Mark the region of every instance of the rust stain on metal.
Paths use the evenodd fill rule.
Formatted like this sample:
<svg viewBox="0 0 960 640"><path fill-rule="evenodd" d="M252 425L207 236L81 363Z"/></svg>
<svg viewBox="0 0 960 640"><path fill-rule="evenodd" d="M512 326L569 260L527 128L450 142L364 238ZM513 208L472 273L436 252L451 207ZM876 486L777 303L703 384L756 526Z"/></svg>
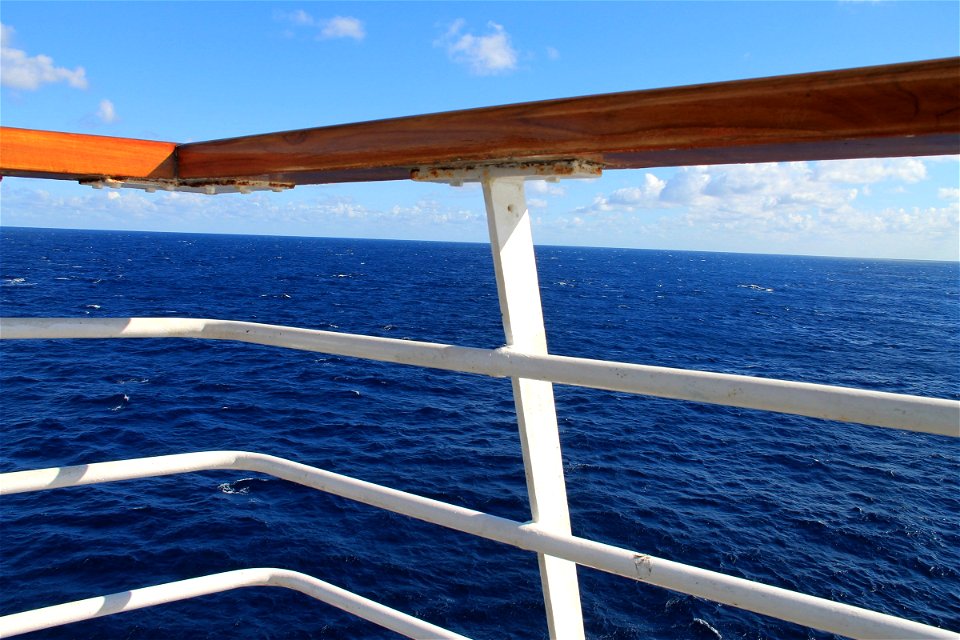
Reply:
<svg viewBox="0 0 960 640"><path fill-rule="evenodd" d="M602 176L603 164L590 160L574 158L573 159L518 161L507 160L478 163L474 162L441 166L418 167L410 170L410 179L418 181L475 181L485 177L514 175L528 177L542 176L547 179L552 178L576 177L581 178Z"/></svg>
<svg viewBox="0 0 960 640"><path fill-rule="evenodd" d="M281 191L291 189L296 185L287 182L224 178L210 179L179 180L173 179L155 179L133 178L121 176L82 178L78 180L79 184L100 189L105 187L117 189L124 188L133 188L151 192L159 190L164 191L177 191L206 193L211 195L219 193L250 193L254 191Z"/></svg>

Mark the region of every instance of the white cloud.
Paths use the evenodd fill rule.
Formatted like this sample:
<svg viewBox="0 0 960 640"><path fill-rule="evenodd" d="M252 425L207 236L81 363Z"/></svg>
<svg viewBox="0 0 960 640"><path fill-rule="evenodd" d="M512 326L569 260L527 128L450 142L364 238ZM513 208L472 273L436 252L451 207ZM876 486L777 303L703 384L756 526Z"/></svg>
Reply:
<svg viewBox="0 0 960 640"><path fill-rule="evenodd" d="M389 220L397 222L422 224L426 223L432 225L447 223L480 223L486 217L471 209L453 208L439 201L421 199L411 206L396 205L387 212L375 212L374 217L378 220Z"/></svg>
<svg viewBox="0 0 960 640"><path fill-rule="evenodd" d="M320 37L324 39L343 38L352 38L356 40L363 40L366 34L362 22L356 18L338 16L331 19L323 21L321 30Z"/></svg>
<svg viewBox="0 0 960 640"><path fill-rule="evenodd" d="M461 19L454 22L448 31L437 43L445 47L449 56L454 62L467 65L475 75L492 75L509 72L517 68L518 53L511 44L509 35L501 25L493 22L487 23L490 30L486 35L477 35L462 32L466 22Z"/></svg>
<svg viewBox="0 0 960 640"><path fill-rule="evenodd" d="M884 180L897 180L909 183L915 183L927 178L926 167L922 161L916 158L878 158L874 159L840 160L817 163L817 179L821 181L857 184L866 184L878 182Z"/></svg>
<svg viewBox="0 0 960 640"><path fill-rule="evenodd" d="M948 236L957 237L960 220L960 209L956 206L938 207L887 208L874 211L863 211L855 210L842 213L832 212L822 212L816 222L817 229L822 232L865 232L875 234L919 235L923 236L940 237Z"/></svg>
<svg viewBox="0 0 960 640"><path fill-rule="evenodd" d="M288 14L288 19L295 24L300 25L307 25L311 26L315 24L314 18L304 11L302 10L297 10Z"/></svg>
<svg viewBox="0 0 960 640"><path fill-rule="evenodd" d="M549 182L545 180L532 180L526 182L526 190L531 193L556 196L562 196L566 194L565 188L556 183Z"/></svg>
<svg viewBox="0 0 960 640"><path fill-rule="evenodd" d="M96 228L222 232L226 230L262 233L283 229L288 232L308 234L319 229L349 234L361 230L374 237L384 229L411 231L419 230L420 235L427 236L444 227L455 237L459 234L475 233L481 238L486 228L481 199L475 209L463 208L451 203L427 199L382 207L371 206L348 197L327 195L314 198L303 198L293 191L289 194L207 195L195 193L158 191L151 194L132 189L109 189L97 190L72 186L67 193L57 194L20 185L20 180L2 182L5 224L50 227L50 219L59 221L52 226L79 226Z"/></svg>
<svg viewBox="0 0 960 640"><path fill-rule="evenodd" d="M598 196L594 201L592 208L598 211L605 211L620 210L633 211L642 207L657 207L661 195L665 188L667 183L653 174L647 173L644 176L643 185L636 187L628 187L619 189L607 196Z"/></svg>
<svg viewBox="0 0 960 640"><path fill-rule="evenodd" d="M546 49L547 57L551 60L558 60L560 57L560 52L555 48L549 45Z"/></svg>
<svg viewBox="0 0 960 640"><path fill-rule="evenodd" d="M315 26L317 23L313 16L301 9L289 12L281 11L274 11L273 16L274 20L281 22L287 22L297 26Z"/></svg>
<svg viewBox="0 0 960 640"><path fill-rule="evenodd" d="M912 208L881 208L865 199L866 184L886 181L913 184L927 177L925 161L914 158L900 159L858 160L683 167L666 181L646 172L641 185L617 189L611 193L598 195L590 206L577 209L576 214L609 217L634 212L676 211L675 215L661 220L663 225L719 232L786 238L791 234L829 236L833 234L911 234L932 237L956 237L960 223L960 189L940 188L939 196L955 201L944 207Z"/></svg>
<svg viewBox="0 0 960 640"><path fill-rule="evenodd" d="M307 27L320 29L316 39L352 38L359 41L364 39L366 35L362 21L354 17L344 16L338 16L328 19L318 19L303 10L298 10L290 12L274 12L274 18L279 21L289 23L297 27Z"/></svg>
<svg viewBox="0 0 960 640"><path fill-rule="evenodd" d="M79 66L72 70L62 67L57 67L51 57L44 55L29 56L24 50L13 48L12 42L15 31L8 25L0 25L0 76L0 83L11 88L25 90L35 90L44 84L64 82L75 88L86 89L88 85L84 68Z"/></svg>
<svg viewBox="0 0 960 640"><path fill-rule="evenodd" d="M114 105L111 100L106 99L101 100L97 114L98 118L103 122L108 124L117 121L117 116Z"/></svg>
<svg viewBox="0 0 960 640"><path fill-rule="evenodd" d="M956 201L960 199L960 189L956 188L940 188L938 191L938 196L942 199L948 199Z"/></svg>
<svg viewBox="0 0 960 640"><path fill-rule="evenodd" d="M931 156L923 158L925 163L933 163L956 162L960 163L960 154L946 154L948 155Z"/></svg>
<svg viewBox="0 0 960 640"><path fill-rule="evenodd" d="M663 180L650 173L645 174L643 185L619 189L607 196L598 196L591 208L599 211L677 208L682 207L740 217L762 217L814 207L838 208L844 206L857 197L858 189L817 180L814 172L806 162L684 167L668 180Z"/></svg>

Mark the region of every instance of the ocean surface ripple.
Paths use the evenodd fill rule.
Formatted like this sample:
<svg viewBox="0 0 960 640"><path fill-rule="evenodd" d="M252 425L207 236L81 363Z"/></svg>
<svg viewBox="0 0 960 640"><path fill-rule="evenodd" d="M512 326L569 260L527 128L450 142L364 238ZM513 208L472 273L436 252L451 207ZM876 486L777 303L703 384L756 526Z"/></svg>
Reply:
<svg viewBox="0 0 960 640"><path fill-rule="evenodd" d="M556 398L574 533L630 549L960 631L960 466L956 441L949 438L738 409L558 386ZM185 340L0 341L3 435L0 470L6 471L215 449L259 451L520 521L530 518L509 381L253 345ZM536 558L531 554L247 472L209 472L3 497L1 614L252 565L299 570L475 638L547 637ZM960 400L960 281L957 264L683 252L538 247L541 287L552 353L842 385ZM234 319L488 348L504 343L491 260L486 245L3 228L0 279L3 316L183 316ZM38 632L37 638L386 638L394 635L299 594L278 589L246 589ZM582 568L580 574L586 629L590 638L833 638L827 634Z"/></svg>

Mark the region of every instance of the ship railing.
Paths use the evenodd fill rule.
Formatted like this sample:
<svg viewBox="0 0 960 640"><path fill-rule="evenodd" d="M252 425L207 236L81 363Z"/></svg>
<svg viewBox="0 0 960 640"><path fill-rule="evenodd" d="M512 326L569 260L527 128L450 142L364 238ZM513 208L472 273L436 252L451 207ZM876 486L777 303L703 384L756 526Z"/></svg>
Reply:
<svg viewBox="0 0 960 640"><path fill-rule="evenodd" d="M528 355L501 348L491 350L234 321L181 318L0 318L0 336L7 339L193 338L236 341L499 377L522 377L572 385L861 423L943 435L958 435L960 404L954 401L788 381L559 356ZM268 455L235 451L211 451L7 473L0 476L0 495L202 471L239 470L266 474L348 499L613 574L845 636L861 638L957 638L954 633L896 617L686 565L570 535L557 534L532 523L522 523L392 489ZM294 589L412 638L463 637L305 575L281 569L254 568L197 578L43 608L0 618L0 633L2 637L241 587L278 586Z"/></svg>
<svg viewBox="0 0 960 640"><path fill-rule="evenodd" d="M950 400L784 380L545 354L527 354L510 347L487 349L230 320L163 317L153 318L0 318L0 339L185 338L234 341L489 376L530 379L582 387L782 413L951 436L960 436L960 403Z"/></svg>
<svg viewBox="0 0 960 640"><path fill-rule="evenodd" d="M184 144L0 127L0 176L73 180L98 188L134 188L207 193L277 191L310 184L407 179L482 184L506 347L482 349L224 320L177 318L12 318L0 320L0 339L186 338L231 340L512 379L532 519L522 523L405 493L259 453L204 452L9 473L0 476L0 489L9 493L215 469L242 469L260 472L537 553L550 637L575 640L584 636L576 568L577 564L846 636L868 638L957 638L956 634L934 627L678 563L572 536L552 388L556 383L954 436L960 435L960 402L815 384L552 355L547 350L524 180L599 176L603 170L704 164L957 154L960 150L960 58L556 100ZM243 586L265 585L292 588L415 638L460 637L302 574L274 568L254 568L166 584L7 616L0 620L1 636Z"/></svg>

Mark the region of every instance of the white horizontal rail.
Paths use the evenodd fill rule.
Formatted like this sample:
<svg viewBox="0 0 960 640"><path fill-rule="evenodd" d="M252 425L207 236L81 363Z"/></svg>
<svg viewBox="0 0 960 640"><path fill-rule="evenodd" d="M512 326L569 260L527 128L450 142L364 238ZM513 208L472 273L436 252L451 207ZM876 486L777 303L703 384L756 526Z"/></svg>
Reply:
<svg viewBox="0 0 960 640"><path fill-rule="evenodd" d="M220 469L240 470L263 473L369 505L531 551L558 557L606 572L848 637L877 639L946 638L957 640L957 634L938 628L851 606L670 561L577 537L547 532L530 523L525 524L377 485L265 454L236 451L211 451L0 474L0 495L121 480Z"/></svg>
<svg viewBox="0 0 960 640"><path fill-rule="evenodd" d="M0 617L0 637L4 638L76 622L245 587L273 586L295 590L410 638L435 638L466 640L465 636L444 629L302 573L274 568L255 568L237 570L90 598Z"/></svg>
<svg viewBox="0 0 960 640"><path fill-rule="evenodd" d="M955 401L799 382L550 355L525 354L505 348L490 350L227 320L176 318L0 318L0 339L109 338L193 338L237 341L500 377L516 377L550 381L563 384L768 411L960 437L960 402Z"/></svg>

